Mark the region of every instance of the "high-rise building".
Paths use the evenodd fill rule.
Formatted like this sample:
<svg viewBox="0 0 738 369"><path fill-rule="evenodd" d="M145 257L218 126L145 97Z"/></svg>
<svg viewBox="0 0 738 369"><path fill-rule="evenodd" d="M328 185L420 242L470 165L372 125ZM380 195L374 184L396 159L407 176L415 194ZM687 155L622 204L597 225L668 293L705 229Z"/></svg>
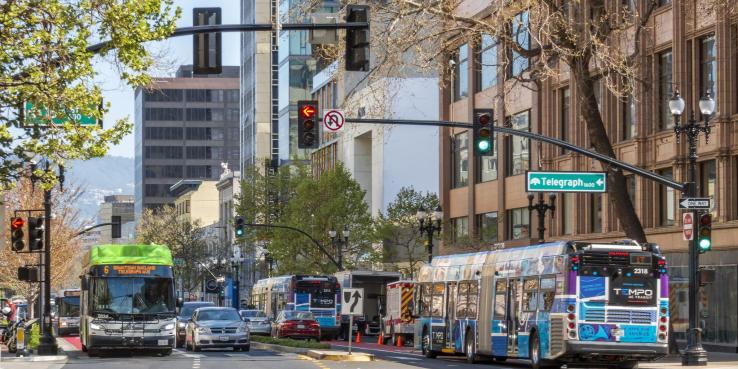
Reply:
<svg viewBox="0 0 738 369"><path fill-rule="evenodd" d="M681 119L684 124L693 109L699 118L698 100L709 90L717 100L709 142L700 133L698 147L697 195L711 199L713 250L700 256L700 263L717 271L716 283L703 287L700 319L705 347L735 350L738 346L738 322L733 314L723 313L738 311L738 294L725 292L735 290L738 258L738 146L735 126L738 122L738 82L733 54L738 51L735 22L721 14L708 14L694 2L665 0L647 4L636 2L636 6L658 6L653 13L638 8L637 14L652 14L646 26L648 36L642 36L635 78L636 84L633 95L619 97L609 91L606 81L594 71L594 95L615 154L621 160L681 182L687 182L688 153L685 136L678 144L674 132L674 121L668 103L677 87L686 101L686 108ZM525 189L526 170L579 171L603 171L608 169L597 162L552 145L540 145L526 138L497 134L493 151L484 157L474 157L471 146L472 132L467 128L445 128L441 128L441 196L447 242L442 247L444 253L461 252L464 239L476 238L480 249L488 250L496 243L505 248L539 242L537 213L528 211L529 202ZM447 57L454 67L450 83L441 90L441 118L446 120L471 122L474 109L494 109L494 124L547 135L587 148L592 146L587 124L582 118L582 91L563 62L559 62L561 73L542 82L540 86L513 84L512 79L534 64L519 56L506 68L500 64L516 53L489 37L482 37L482 42L459 42ZM682 211L678 208L681 195L678 191L626 172L626 187L649 242L659 244L669 263L671 316L676 340L684 340L687 318L687 261L688 243L682 239ZM548 211L544 223L546 240L582 240L607 242L626 238L608 193L558 193L554 217ZM480 9L479 19L483 21L490 13L485 1L471 1L464 9ZM527 12L522 12L517 26L527 30Z"/></svg>
<svg viewBox="0 0 738 369"><path fill-rule="evenodd" d="M224 162L234 169L239 169L239 66L224 66L222 74L201 76L192 75L192 65L180 67L174 78L156 78L148 88L138 88L135 93L135 212L137 217L146 209L174 203L174 197L169 191L171 186L183 179L217 179L220 174L220 164Z"/></svg>
<svg viewBox="0 0 738 369"><path fill-rule="evenodd" d="M107 226L100 228L100 233L98 242L103 244L116 243L127 243L133 241L134 235L131 231L132 226L135 219L134 214L134 195L113 195L104 197L104 202L100 204L98 215L98 223L117 223L121 225L120 236L113 239L113 226Z"/></svg>

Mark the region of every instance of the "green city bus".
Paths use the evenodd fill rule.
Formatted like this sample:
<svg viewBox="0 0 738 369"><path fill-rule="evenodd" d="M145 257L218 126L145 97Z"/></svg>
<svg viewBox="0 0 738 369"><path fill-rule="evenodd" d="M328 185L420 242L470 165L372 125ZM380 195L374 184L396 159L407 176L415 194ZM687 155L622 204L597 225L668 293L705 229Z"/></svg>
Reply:
<svg viewBox="0 0 738 369"><path fill-rule="evenodd" d="M171 354L175 339L175 310L177 303L175 292L172 255L168 247L160 245L119 244L93 246L85 256L81 284L80 334L83 350L93 357L104 351L120 349L135 349L154 350L165 356Z"/></svg>

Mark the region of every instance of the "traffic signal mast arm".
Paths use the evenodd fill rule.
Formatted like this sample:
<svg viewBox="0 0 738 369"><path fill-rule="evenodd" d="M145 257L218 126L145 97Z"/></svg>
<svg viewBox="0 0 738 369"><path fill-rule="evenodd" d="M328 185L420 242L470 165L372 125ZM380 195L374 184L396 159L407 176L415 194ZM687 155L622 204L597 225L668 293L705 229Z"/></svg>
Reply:
<svg viewBox="0 0 738 369"><path fill-rule="evenodd" d="M677 190L681 192L686 192L690 184L677 182L669 178L665 177L605 155L579 147L565 141L531 132L493 125L491 131L519 136L555 145L591 158L607 164L615 168L627 171ZM474 125L469 123L463 122L428 120L360 119L355 118L346 118L346 122L352 123L373 124L402 125L436 126L473 129Z"/></svg>

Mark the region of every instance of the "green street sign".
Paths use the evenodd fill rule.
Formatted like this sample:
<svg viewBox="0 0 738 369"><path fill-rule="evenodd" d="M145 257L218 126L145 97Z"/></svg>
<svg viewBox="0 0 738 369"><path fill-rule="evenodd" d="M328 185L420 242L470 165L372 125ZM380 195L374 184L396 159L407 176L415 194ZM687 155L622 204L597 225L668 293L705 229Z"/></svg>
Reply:
<svg viewBox="0 0 738 369"><path fill-rule="evenodd" d="M526 192L606 192L607 188L607 172L551 172L529 171L526 174Z"/></svg>
<svg viewBox="0 0 738 369"><path fill-rule="evenodd" d="M24 126L32 126L36 125L41 126L47 126L50 119L53 125L62 125L70 121L78 122L80 126L94 126L98 125L98 121L95 118L77 113L77 109L70 109L70 115L65 119L58 117L51 118L45 107L35 108L32 102L26 101L24 108Z"/></svg>

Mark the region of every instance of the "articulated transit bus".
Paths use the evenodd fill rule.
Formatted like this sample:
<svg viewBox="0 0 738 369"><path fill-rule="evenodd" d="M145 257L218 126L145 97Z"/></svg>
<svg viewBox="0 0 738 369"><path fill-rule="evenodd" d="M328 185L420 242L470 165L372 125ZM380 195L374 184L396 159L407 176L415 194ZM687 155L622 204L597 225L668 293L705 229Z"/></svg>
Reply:
<svg viewBox="0 0 738 369"><path fill-rule="evenodd" d="M580 363L617 365L622 368L635 368L640 360L654 360L668 353L668 283L665 260L656 245L631 243L597 244L578 242L554 242L504 250L435 257L431 265L424 266L420 273L416 290L416 346L429 358L442 353L464 355L472 363L481 355L503 360L514 358L530 360L533 368L540 368L548 364Z"/></svg>

